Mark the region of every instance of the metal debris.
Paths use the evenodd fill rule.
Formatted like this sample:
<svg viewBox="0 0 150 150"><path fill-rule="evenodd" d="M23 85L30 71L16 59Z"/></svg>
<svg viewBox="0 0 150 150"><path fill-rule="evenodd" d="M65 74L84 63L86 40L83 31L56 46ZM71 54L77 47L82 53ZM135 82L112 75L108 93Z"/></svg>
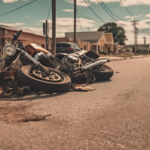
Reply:
<svg viewBox="0 0 150 150"><path fill-rule="evenodd" d="M87 91L85 92L90 91L96 90L96 89L89 86L87 86L80 84L76 84L75 88L74 86L75 91Z"/></svg>
<svg viewBox="0 0 150 150"><path fill-rule="evenodd" d="M17 69L22 66L22 64L20 60L16 60L18 61L14 62L8 67L0 69L0 97L14 97L24 94L25 90L26 92L28 91L29 93L30 89L28 86L23 85L23 84L19 79L17 75Z"/></svg>

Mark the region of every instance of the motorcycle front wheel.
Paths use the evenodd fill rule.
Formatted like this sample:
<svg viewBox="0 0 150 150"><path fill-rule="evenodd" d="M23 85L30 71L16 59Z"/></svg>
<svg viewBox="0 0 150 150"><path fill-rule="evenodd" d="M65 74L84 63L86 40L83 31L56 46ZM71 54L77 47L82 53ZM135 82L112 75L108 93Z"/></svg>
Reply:
<svg viewBox="0 0 150 150"><path fill-rule="evenodd" d="M98 81L104 81L108 80L113 76L114 72L112 68L106 65L98 65L100 66L93 67L91 71L91 72L95 77L97 82Z"/></svg>
<svg viewBox="0 0 150 150"><path fill-rule="evenodd" d="M27 85L32 89L39 91L45 91L49 93L60 92L64 92L69 91L69 90L71 86L71 80L69 76L62 72L58 70L46 67L50 70L50 75L46 76L47 75L44 75L42 71L38 69L33 69L31 65L26 65L28 66L24 66L18 70L18 75L22 82Z"/></svg>

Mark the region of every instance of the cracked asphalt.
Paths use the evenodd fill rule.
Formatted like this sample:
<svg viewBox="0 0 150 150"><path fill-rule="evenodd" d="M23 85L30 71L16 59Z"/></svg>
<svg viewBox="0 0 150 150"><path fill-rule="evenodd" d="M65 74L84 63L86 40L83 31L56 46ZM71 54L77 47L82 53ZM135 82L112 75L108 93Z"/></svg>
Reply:
<svg viewBox="0 0 150 150"><path fill-rule="evenodd" d="M72 92L48 95L36 95L7 99L0 99L0 150L149 150L150 148L150 57L146 57L144 58L133 59L118 61L113 61L107 64L114 69L114 75L110 81L102 82L98 82L89 86L97 89L95 91L87 92L80 92L74 91Z"/></svg>

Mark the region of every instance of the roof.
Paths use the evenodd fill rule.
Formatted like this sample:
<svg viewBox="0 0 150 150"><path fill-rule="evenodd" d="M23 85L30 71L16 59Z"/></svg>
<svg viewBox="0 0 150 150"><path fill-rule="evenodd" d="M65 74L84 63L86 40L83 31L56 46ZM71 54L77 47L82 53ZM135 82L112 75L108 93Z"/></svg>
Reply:
<svg viewBox="0 0 150 150"><path fill-rule="evenodd" d="M92 40L87 39L89 40L85 39L81 41L84 41L92 43L96 43L100 40L96 39L90 39Z"/></svg>
<svg viewBox="0 0 150 150"><path fill-rule="evenodd" d="M38 34L33 32L30 30L19 28L14 27L1 24L0 23L0 28L6 29L14 31L18 31L21 30L26 33L32 34L40 36L45 37L45 35Z"/></svg>
<svg viewBox="0 0 150 150"><path fill-rule="evenodd" d="M110 45L108 44L112 45L116 45L114 43L110 42L105 42L106 46L107 44Z"/></svg>
<svg viewBox="0 0 150 150"><path fill-rule="evenodd" d="M96 43L101 39L105 32L90 31L88 32L76 32L76 38L81 40L84 41L91 42L92 43ZM74 33L72 32L66 32L65 35L65 37L73 38L74 37Z"/></svg>
<svg viewBox="0 0 150 150"><path fill-rule="evenodd" d="M56 44L64 43L64 44L73 44L73 43L70 42L56 42ZM74 44L76 44L74 43Z"/></svg>

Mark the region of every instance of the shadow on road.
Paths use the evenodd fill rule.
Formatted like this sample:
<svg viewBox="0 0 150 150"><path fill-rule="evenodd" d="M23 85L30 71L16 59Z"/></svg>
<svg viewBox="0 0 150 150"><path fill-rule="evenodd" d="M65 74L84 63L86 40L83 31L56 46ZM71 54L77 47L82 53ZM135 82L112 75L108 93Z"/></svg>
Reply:
<svg viewBox="0 0 150 150"><path fill-rule="evenodd" d="M69 92L64 92L62 93L45 94L42 94L38 95L40 94L26 95L13 98L1 98L0 101L17 101L32 100L36 100L41 99L54 97L66 94L67 93Z"/></svg>
<svg viewBox="0 0 150 150"><path fill-rule="evenodd" d="M93 84L105 83L113 81L110 79L109 80L103 81L97 81Z"/></svg>

